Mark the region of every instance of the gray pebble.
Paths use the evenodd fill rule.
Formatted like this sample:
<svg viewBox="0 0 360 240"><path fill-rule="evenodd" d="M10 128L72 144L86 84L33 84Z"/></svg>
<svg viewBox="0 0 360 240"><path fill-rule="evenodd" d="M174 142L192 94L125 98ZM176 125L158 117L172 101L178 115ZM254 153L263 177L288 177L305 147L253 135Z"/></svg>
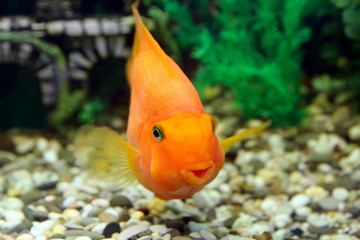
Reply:
<svg viewBox="0 0 360 240"><path fill-rule="evenodd" d="M50 239L67 239L67 236L62 234L56 234L52 236L51 235Z"/></svg>
<svg viewBox="0 0 360 240"><path fill-rule="evenodd" d="M188 224L188 226L191 232L201 231L199 230L203 229L209 229L209 225L204 223L200 223L192 221L191 220Z"/></svg>
<svg viewBox="0 0 360 240"><path fill-rule="evenodd" d="M87 236L91 238L93 240L100 240L104 238L105 237L101 234L95 233L96 232L91 232L80 230L69 230L65 232L65 235L72 236Z"/></svg>
<svg viewBox="0 0 360 240"><path fill-rule="evenodd" d="M344 188L348 190L351 190L356 188L356 183L352 178L350 175L346 175L342 177L341 177L338 182L338 184L339 186Z"/></svg>
<svg viewBox="0 0 360 240"><path fill-rule="evenodd" d="M11 229L10 232L14 232L19 233L25 230L30 230L32 226L32 223L29 221L26 220L22 222Z"/></svg>
<svg viewBox="0 0 360 240"><path fill-rule="evenodd" d="M233 216L224 221L224 224L227 228L231 228L233 224L238 217L239 216Z"/></svg>
<svg viewBox="0 0 360 240"><path fill-rule="evenodd" d="M332 227L328 226L324 226L322 227L313 227L309 228L309 230L311 233L320 234L332 234L336 232L336 229Z"/></svg>
<svg viewBox="0 0 360 240"><path fill-rule="evenodd" d="M120 195L116 196L114 196L110 201L110 205L113 206L117 206L126 207L130 208L134 206L132 204L131 202L127 197Z"/></svg>
<svg viewBox="0 0 360 240"><path fill-rule="evenodd" d="M92 217L83 217L85 218L81 218L81 224L84 226L86 226L93 223L97 223L100 221L96 218Z"/></svg>
<svg viewBox="0 0 360 240"><path fill-rule="evenodd" d="M21 198L25 205L29 204L33 202L42 198L43 198L43 196L41 192L42 191L37 190L33 190L27 193L22 195Z"/></svg>
<svg viewBox="0 0 360 240"><path fill-rule="evenodd" d="M331 197L326 197L322 199L318 203L320 207L325 210L336 210L338 206L339 201Z"/></svg>

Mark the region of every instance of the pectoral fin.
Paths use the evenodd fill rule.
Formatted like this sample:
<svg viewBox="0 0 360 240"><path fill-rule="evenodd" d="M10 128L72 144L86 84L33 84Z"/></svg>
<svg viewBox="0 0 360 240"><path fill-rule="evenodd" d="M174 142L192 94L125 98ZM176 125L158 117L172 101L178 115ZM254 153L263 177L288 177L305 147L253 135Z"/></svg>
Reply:
<svg viewBox="0 0 360 240"><path fill-rule="evenodd" d="M250 135L257 133L267 128L271 123L271 121L268 121L257 127L249 129L236 135L230 137L220 141L220 145L222 146L224 153L225 153L229 150L232 145L241 140L249 136Z"/></svg>
<svg viewBox="0 0 360 240"><path fill-rule="evenodd" d="M88 133L84 141L84 144L91 148L89 155L88 164L92 167L91 171L100 178L111 180L123 185L125 184L132 183L136 178L136 166L139 154L137 150L123 139L117 132L106 127L93 127Z"/></svg>

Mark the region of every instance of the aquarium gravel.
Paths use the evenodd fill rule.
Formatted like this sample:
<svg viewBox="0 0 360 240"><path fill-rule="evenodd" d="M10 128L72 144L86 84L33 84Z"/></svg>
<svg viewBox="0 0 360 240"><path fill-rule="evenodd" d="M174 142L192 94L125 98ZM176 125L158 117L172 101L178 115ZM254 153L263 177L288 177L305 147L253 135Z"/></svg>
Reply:
<svg viewBox="0 0 360 240"><path fill-rule="evenodd" d="M112 183L97 180L78 164L82 156L82 152L76 152L73 142L61 142L57 139L36 135L13 134L8 136L14 144L15 152L0 151L0 239L9 240L32 240L58 239L95 240L102 239L181 240L193 239L216 240L246 240L250 239L265 240L317 239L326 240L348 240L360 238L360 226L359 222L360 210L360 128L359 119L352 115L350 108L346 106L330 106L331 111L327 113L322 110L324 102L315 99L307 108L311 116L306 124L300 128L278 129L269 129L238 144L229 154L225 165L216 179L199 192L187 199L164 201L156 198L154 194L137 184L126 188ZM205 108L217 116L219 124L217 131L220 136L225 136L239 127L239 121L231 111L221 115L215 111L227 111L226 103L221 103L222 108L217 108L214 102ZM259 124L260 120L251 120L243 127L249 127Z"/></svg>

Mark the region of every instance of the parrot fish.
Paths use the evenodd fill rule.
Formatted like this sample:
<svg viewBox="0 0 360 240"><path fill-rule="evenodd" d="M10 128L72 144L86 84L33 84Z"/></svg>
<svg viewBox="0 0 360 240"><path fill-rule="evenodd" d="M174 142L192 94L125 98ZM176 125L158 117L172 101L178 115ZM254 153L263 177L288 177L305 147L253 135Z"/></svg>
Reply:
<svg viewBox="0 0 360 240"><path fill-rule="evenodd" d="M162 49L143 23L137 8L138 0L131 7L135 22L135 34L131 58L127 61L126 74L131 91L130 106L127 130L127 140L123 139L117 132L106 127L95 128L92 132L92 146L94 150L91 154L91 164L94 171L117 180L119 184L125 184L137 180L146 188L152 191L160 198L165 200L186 198L199 191L216 177L223 166L226 151L235 143L250 135L261 131L268 126L268 122L221 141L220 142L215 134L217 123L212 115L206 114L197 92L191 82L179 67Z"/></svg>

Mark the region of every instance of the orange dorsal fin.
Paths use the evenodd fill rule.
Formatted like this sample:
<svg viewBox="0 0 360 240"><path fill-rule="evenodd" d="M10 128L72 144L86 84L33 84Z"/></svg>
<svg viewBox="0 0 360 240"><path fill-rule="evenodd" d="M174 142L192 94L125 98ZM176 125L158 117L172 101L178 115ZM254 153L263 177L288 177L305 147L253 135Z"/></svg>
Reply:
<svg viewBox="0 0 360 240"><path fill-rule="evenodd" d="M132 11L135 21L135 34L133 46L132 57L128 62L126 67L128 80L131 79L130 73L133 63L140 51L151 50L156 54L156 60L163 62L164 66L168 71L172 75L174 71L168 61L168 57L154 38L144 24L138 11L138 7L140 0L136 0L131 6Z"/></svg>

